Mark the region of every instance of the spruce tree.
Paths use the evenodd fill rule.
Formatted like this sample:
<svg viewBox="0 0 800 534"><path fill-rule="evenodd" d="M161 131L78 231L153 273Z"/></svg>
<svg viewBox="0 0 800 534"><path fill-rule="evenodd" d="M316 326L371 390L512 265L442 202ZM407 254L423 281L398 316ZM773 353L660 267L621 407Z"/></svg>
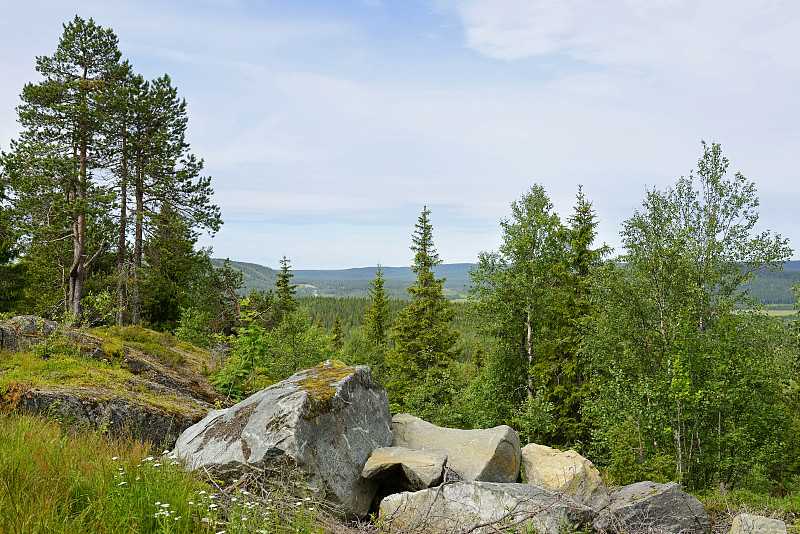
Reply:
<svg viewBox="0 0 800 534"><path fill-rule="evenodd" d="M281 267L280 271L277 275L277 279L275 283L276 288L275 292L277 297L278 319L278 323L286 315L294 311L297 306L297 302L295 298L297 285L291 285L291 279L295 276L290 271L290 262L284 255L280 261Z"/></svg>
<svg viewBox="0 0 800 534"><path fill-rule="evenodd" d="M331 340L334 350L338 352L342 350L343 346L342 330L341 325L341 321L338 312L335 316L331 336Z"/></svg>
<svg viewBox="0 0 800 534"><path fill-rule="evenodd" d="M385 343L387 332L389 328L391 313L389 302L389 298L385 289L385 279L379 263L376 273L376 278L372 280L370 286L367 290L370 298L370 306L364 318L368 340L375 345L381 345Z"/></svg>
<svg viewBox="0 0 800 534"><path fill-rule="evenodd" d="M425 206L416 225L411 249L415 254L412 270L418 277L408 289L412 302L400 312L392 327L391 338L395 344L394 350L387 355L387 362L391 376L387 388L394 403L404 408L422 414L429 413L450 401L450 390L447 383L447 369L458 353L455 347L459 334L450 327L456 311L450 302L443 297L442 288L445 278L437 279L433 270L441 261L434 247L431 222L429 218L430 212Z"/></svg>

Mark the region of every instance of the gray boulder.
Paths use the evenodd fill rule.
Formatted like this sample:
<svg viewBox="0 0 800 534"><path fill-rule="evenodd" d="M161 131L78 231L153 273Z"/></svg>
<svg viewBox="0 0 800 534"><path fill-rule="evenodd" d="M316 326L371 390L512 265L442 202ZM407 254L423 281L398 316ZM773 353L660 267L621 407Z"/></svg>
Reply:
<svg viewBox="0 0 800 534"><path fill-rule="evenodd" d="M622 487L610 495L610 504L602 510L593 523L593 529L598 532L612 532L673 534L706 531L710 528L710 521L707 512L700 501L682 490L679 484L673 482L666 484L645 481Z"/></svg>
<svg viewBox="0 0 800 534"><path fill-rule="evenodd" d="M438 485L442 480L444 467L448 457L444 454L435 452L427 452L398 447L385 447L374 450L365 465L361 475L366 479L375 480L382 483L382 485L402 488L402 490L417 491Z"/></svg>
<svg viewBox="0 0 800 534"><path fill-rule="evenodd" d="M522 459L522 471L526 483L542 486L552 490L569 494L578 501L597 510L601 509L609 504L608 491L598 471L591 462L573 450L564 451L537 444L529 444L521 449Z"/></svg>
<svg viewBox="0 0 800 534"><path fill-rule="evenodd" d="M505 425L483 430L464 430L439 427L409 414L397 414L392 417L393 446L432 452L444 453L447 457L447 466L455 472L462 480L469 481L473 480L491 482L512 483L517 481L520 470L520 458L519 437L516 431Z"/></svg>
<svg viewBox="0 0 800 534"><path fill-rule="evenodd" d="M377 486L375 482L361 478L362 469L373 450L391 444L391 417L386 391L371 379L370 369L366 366L348 367L340 362L328 361L315 367L302 371L257 393L228 409L214 411L179 437L174 450L193 469L205 469L224 480L231 480L251 471L278 471L288 463L298 469L308 490L315 496L340 506L348 517L362 517L367 514Z"/></svg>
<svg viewBox="0 0 800 534"><path fill-rule="evenodd" d="M533 485L512 483L503 484L471 481L463 481L415 492L408 492L391 495L382 500L380 506L380 516L392 526L415 532L437 533L470 531L477 533L499 532L503 527L509 528L513 526L520 532L534 531L549 534L558 534L591 521L597 513L566 495Z"/></svg>
<svg viewBox="0 0 800 534"><path fill-rule="evenodd" d="M734 517L731 528L730 534L787 534L787 529L784 521L751 514L740 514Z"/></svg>

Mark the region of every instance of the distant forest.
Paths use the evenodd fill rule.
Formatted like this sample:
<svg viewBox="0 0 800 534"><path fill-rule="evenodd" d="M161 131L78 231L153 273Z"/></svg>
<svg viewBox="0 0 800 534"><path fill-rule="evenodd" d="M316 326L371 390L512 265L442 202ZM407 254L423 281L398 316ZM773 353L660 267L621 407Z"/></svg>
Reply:
<svg viewBox="0 0 800 534"><path fill-rule="evenodd" d="M303 297L319 296L342 297L367 297L367 288L376 275L377 266L339 270L292 270L292 283L297 285L297 295ZM441 264L434 269L437 277L443 277L447 279L443 287L443 294L449 299L453 300L467 297L469 282L469 271L476 265L471 263ZM278 271L258 264L230 260L231 267L243 271L243 284L239 292L244 295L248 294L253 290L257 291L274 289ZM393 299L408 299L407 287L417 278L410 267L382 267L383 274L386 280L385 289ZM211 260L215 267L222 267L225 260L217 258Z"/></svg>
<svg viewBox="0 0 800 534"><path fill-rule="evenodd" d="M302 297L349 297L366 298L370 282L375 278L377 266L339 270L303 270L291 271L295 275L291 282L298 285L297 294ZM777 309L791 309L797 299L792 287L800 282L800 261L789 261L784 264L782 272L771 272L766 269L759 269L757 278L744 286L757 301ZM471 263L440 264L435 268L436 276L447 278L442 291L446 298L453 300L467 298L470 280L469 272L476 265ZM248 262L230 261L231 266L243 272L243 285L239 292L244 295L248 294L253 290L259 291L274 289L277 271L268 267ZM410 267L381 267L386 279L385 288L392 298L403 300L408 299L407 287L413 282L415 276ZM214 266L222 267L224 260L217 258L211 260Z"/></svg>

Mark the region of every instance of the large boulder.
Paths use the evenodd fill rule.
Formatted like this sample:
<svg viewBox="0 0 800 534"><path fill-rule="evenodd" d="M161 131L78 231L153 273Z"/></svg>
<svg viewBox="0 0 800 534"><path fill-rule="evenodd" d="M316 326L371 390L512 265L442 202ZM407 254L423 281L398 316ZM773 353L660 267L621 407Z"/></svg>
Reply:
<svg viewBox="0 0 800 534"><path fill-rule="evenodd" d="M525 482L568 494L580 502L599 511L609 504L608 492L599 472L590 461L573 450L569 450L565 452L542 445L534 444L529 444L521 449L522 459L522 471Z"/></svg>
<svg viewBox="0 0 800 534"><path fill-rule="evenodd" d="M455 472L462 480L507 483L516 482L520 471L520 458L519 437L516 431L505 425L483 430L464 430L439 427L409 414L397 414L392 417L393 446L420 450L428 452L442 452L448 457L447 466Z"/></svg>
<svg viewBox="0 0 800 534"><path fill-rule="evenodd" d="M552 534L571 531L576 527L591 521L597 513L566 495L533 485L512 483L503 484L471 481L464 481L416 492L406 492L388 496L380 502L380 516L391 525L414 532L436 533L469 531L477 533L497 532L503 527L515 526L518 531L524 532L531 531Z"/></svg>
<svg viewBox="0 0 800 534"><path fill-rule="evenodd" d="M733 518L730 534L787 534L787 529L784 521L751 514L739 514Z"/></svg>
<svg viewBox="0 0 800 534"><path fill-rule="evenodd" d="M679 484L673 482L666 484L645 481L622 487L610 495L610 504L602 510L593 523L593 529L598 532L624 532L628 533L643 532L663 534L673 534L708 531L710 527L710 521L704 506L696 498L682 490Z"/></svg>
<svg viewBox="0 0 800 534"><path fill-rule="evenodd" d="M299 470L309 491L317 497L341 506L346 515L360 517L367 514L377 486L375 482L361 478L362 469L373 450L390 445L392 438L389 405L386 391L372 380L369 366L348 367L340 362L328 361L315 367L300 372L255 394L228 409L213 411L204 419L181 435L175 446L175 452L186 461L189 468L207 470L223 480L231 480L251 471L280 470L288 463Z"/></svg>

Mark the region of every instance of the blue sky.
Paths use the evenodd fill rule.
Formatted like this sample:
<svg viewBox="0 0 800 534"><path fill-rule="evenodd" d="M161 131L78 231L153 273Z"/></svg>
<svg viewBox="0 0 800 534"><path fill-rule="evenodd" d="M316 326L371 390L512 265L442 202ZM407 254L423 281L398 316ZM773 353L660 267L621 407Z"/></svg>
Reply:
<svg viewBox="0 0 800 534"><path fill-rule="evenodd" d="M620 224L640 206L648 188L665 188L693 169L701 153L701 140L720 142L734 172L739 171L756 183L761 201L760 228L779 232L800 248L798 157L800 153L800 3L795 0L332 0L72 0L32 0L5 5L0 25L0 148L6 149L18 131L15 109L23 84L37 79L35 56L53 54L65 23L77 14L115 30L124 56L148 79L167 72L189 105L189 141L195 154L203 158L226 223L216 237L200 239L217 256L275 266L284 254L297 269L409 265L411 234L424 204L431 209L435 244L445 263L475 261L480 250L496 250L501 240L499 220L509 214L509 204L535 183L542 183L562 217L570 215L579 183L600 217L599 240L619 249Z"/></svg>

